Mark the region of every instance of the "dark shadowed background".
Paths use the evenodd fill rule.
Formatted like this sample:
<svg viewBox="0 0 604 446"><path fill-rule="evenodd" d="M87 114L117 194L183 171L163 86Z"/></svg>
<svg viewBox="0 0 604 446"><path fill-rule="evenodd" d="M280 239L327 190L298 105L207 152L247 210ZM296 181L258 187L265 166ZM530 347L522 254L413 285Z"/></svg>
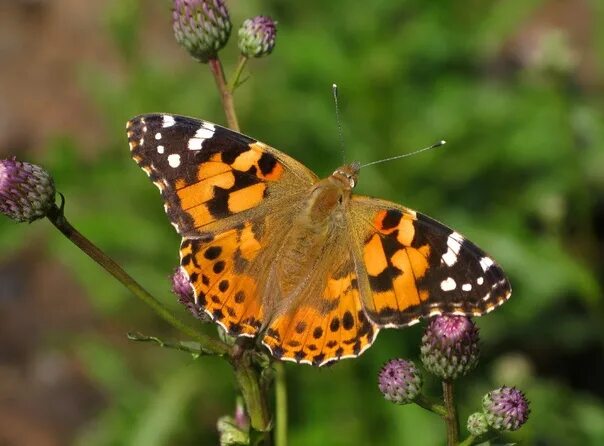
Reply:
<svg viewBox="0 0 604 446"><path fill-rule="evenodd" d="M604 445L604 309L602 295L604 263L604 4L597 0L343 1L228 1L235 30L222 57L230 73L237 58L236 30L244 18L263 13L279 21L278 43L272 56L250 62L250 79L236 92L236 106L243 131L296 157L324 177L342 162L330 85L338 82L347 158L365 162L418 149L444 137L447 147L404 160L369 167L361 172L358 192L397 201L446 222L485 248L508 271L514 290L511 301L479 321L483 355L477 370L459 382L457 390L463 425L485 392L502 384L520 386L532 403L529 423L506 439L536 445ZM178 238L164 214L158 191L130 159L124 123L135 114L160 111L190 115L225 124L219 98L207 67L193 62L172 38L170 1L120 0L85 2L78 0L15 0L0 2L0 155L44 165L67 200L66 212L71 222L125 267L135 278L185 318L189 317L171 295L169 277L178 260ZM0 217L0 445L216 445L216 419L234 410L234 382L227 364L215 358L194 359L186 354L128 341L125 333L135 330L169 339L178 335L44 221L19 225ZM376 386L380 364L394 355L417 359L422 327L384 331L364 356L323 369L287 364L291 445L444 444L444 425L437 417L415 406L394 406L383 400ZM439 383L428 380L427 389L436 394Z"/></svg>

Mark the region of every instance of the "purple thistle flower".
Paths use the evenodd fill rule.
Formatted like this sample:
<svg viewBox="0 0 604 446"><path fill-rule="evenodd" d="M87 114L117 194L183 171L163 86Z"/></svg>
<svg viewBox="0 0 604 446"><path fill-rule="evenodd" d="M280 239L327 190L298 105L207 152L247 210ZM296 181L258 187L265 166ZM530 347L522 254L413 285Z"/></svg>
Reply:
<svg viewBox="0 0 604 446"><path fill-rule="evenodd" d="M494 429L498 431L504 430L513 431L519 429L527 420L530 412L529 403L524 394L519 390L513 387L504 386L486 394L483 398L483 407L487 422Z"/></svg>
<svg viewBox="0 0 604 446"><path fill-rule="evenodd" d="M469 433L475 436L479 436L485 434L489 430L489 426L487 421L486 416L483 412L477 412L472 414L468 417L467 424L467 429Z"/></svg>
<svg viewBox="0 0 604 446"><path fill-rule="evenodd" d="M479 358L478 330L474 323L468 318L464 316L454 316L445 315L437 317L430 321L422 338L421 353L421 360L428 371L444 380L451 380L465 375L475 367Z"/></svg>
<svg viewBox="0 0 604 446"><path fill-rule="evenodd" d="M256 16L245 20L238 32L239 39L238 44L240 50L243 55L247 57L261 57L270 54L274 49L277 31L276 26L277 23L267 16Z"/></svg>
<svg viewBox="0 0 604 446"><path fill-rule="evenodd" d="M55 189L54 182L50 174L40 167L29 163L17 161L13 159L0 160L0 212L10 218L19 222L30 222L45 217L55 202Z"/></svg>
<svg viewBox="0 0 604 446"><path fill-rule="evenodd" d="M179 302L186 307L189 312L195 317L203 321L208 321L209 317L199 305L195 303L194 293L191 282L185 272L179 267L177 267L172 276L172 291L177 297Z"/></svg>
<svg viewBox="0 0 604 446"><path fill-rule="evenodd" d="M379 373L378 380L378 386L386 400L399 404L406 404L411 402L419 395L422 385L422 377L414 363L403 359L393 359L385 363Z"/></svg>
<svg viewBox="0 0 604 446"><path fill-rule="evenodd" d="M201 62L206 63L217 56L217 52L225 46L230 36L232 26L227 8L223 0L173 0L173 28L176 40L182 46L190 53L192 57Z"/></svg>

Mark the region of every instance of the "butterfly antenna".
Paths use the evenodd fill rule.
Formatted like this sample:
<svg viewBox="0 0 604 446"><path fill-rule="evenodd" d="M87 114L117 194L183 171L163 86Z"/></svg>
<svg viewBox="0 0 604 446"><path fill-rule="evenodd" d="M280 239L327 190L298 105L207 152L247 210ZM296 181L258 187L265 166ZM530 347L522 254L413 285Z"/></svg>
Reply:
<svg viewBox="0 0 604 446"><path fill-rule="evenodd" d="M410 153L395 156L371 162L360 166L360 168L366 167L372 165L403 158L418 154L422 152L440 147L446 144L446 140L442 140L425 148L423 148Z"/></svg>
<svg viewBox="0 0 604 446"><path fill-rule="evenodd" d="M345 161L345 154L344 139L342 127L339 110L338 97L338 88L336 83L332 84L332 88L335 106L336 119L337 123L338 131L340 146L341 146L342 160L343 164Z"/></svg>

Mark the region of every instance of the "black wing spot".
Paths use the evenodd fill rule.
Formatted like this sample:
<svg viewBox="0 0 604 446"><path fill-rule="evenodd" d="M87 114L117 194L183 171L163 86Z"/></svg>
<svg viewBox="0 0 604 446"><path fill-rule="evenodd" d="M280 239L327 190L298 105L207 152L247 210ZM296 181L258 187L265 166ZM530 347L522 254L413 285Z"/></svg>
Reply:
<svg viewBox="0 0 604 446"><path fill-rule="evenodd" d="M331 322L330 325L330 329L333 333L334 332L338 331L340 324L339 318L335 317L334 317Z"/></svg>
<svg viewBox="0 0 604 446"><path fill-rule="evenodd" d="M318 339L319 339L322 337L323 333L323 329L320 327L316 327L313 331L313 338Z"/></svg>
<svg viewBox="0 0 604 446"><path fill-rule="evenodd" d="M265 176L271 173L275 167L277 163L276 158L272 155L266 152L264 152L258 161L258 165L262 174Z"/></svg>
<svg viewBox="0 0 604 446"><path fill-rule="evenodd" d="M204 253L204 257L209 260L213 260L219 257L223 249L219 246L210 246Z"/></svg>
<svg viewBox="0 0 604 446"><path fill-rule="evenodd" d="M225 268L225 261L220 260L213 265L213 272L216 274L220 274Z"/></svg>
<svg viewBox="0 0 604 446"><path fill-rule="evenodd" d="M402 216L402 214L399 210L391 209L386 212L386 214L382 221L382 229L386 230L391 229L398 226Z"/></svg>
<svg viewBox="0 0 604 446"><path fill-rule="evenodd" d="M352 315L349 311L346 311L344 315L343 316L342 322L344 329L349 330L353 328L354 326L354 319Z"/></svg>

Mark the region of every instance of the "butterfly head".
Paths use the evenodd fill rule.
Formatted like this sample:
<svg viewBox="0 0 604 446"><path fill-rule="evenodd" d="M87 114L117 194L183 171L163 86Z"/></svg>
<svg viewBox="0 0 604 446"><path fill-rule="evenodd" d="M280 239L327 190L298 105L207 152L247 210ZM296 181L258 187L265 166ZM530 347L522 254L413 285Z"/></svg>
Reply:
<svg viewBox="0 0 604 446"><path fill-rule="evenodd" d="M356 185L358 175L360 168L360 163L355 162L348 164L344 165L335 170L332 176L334 179L342 183L345 189L353 189Z"/></svg>

